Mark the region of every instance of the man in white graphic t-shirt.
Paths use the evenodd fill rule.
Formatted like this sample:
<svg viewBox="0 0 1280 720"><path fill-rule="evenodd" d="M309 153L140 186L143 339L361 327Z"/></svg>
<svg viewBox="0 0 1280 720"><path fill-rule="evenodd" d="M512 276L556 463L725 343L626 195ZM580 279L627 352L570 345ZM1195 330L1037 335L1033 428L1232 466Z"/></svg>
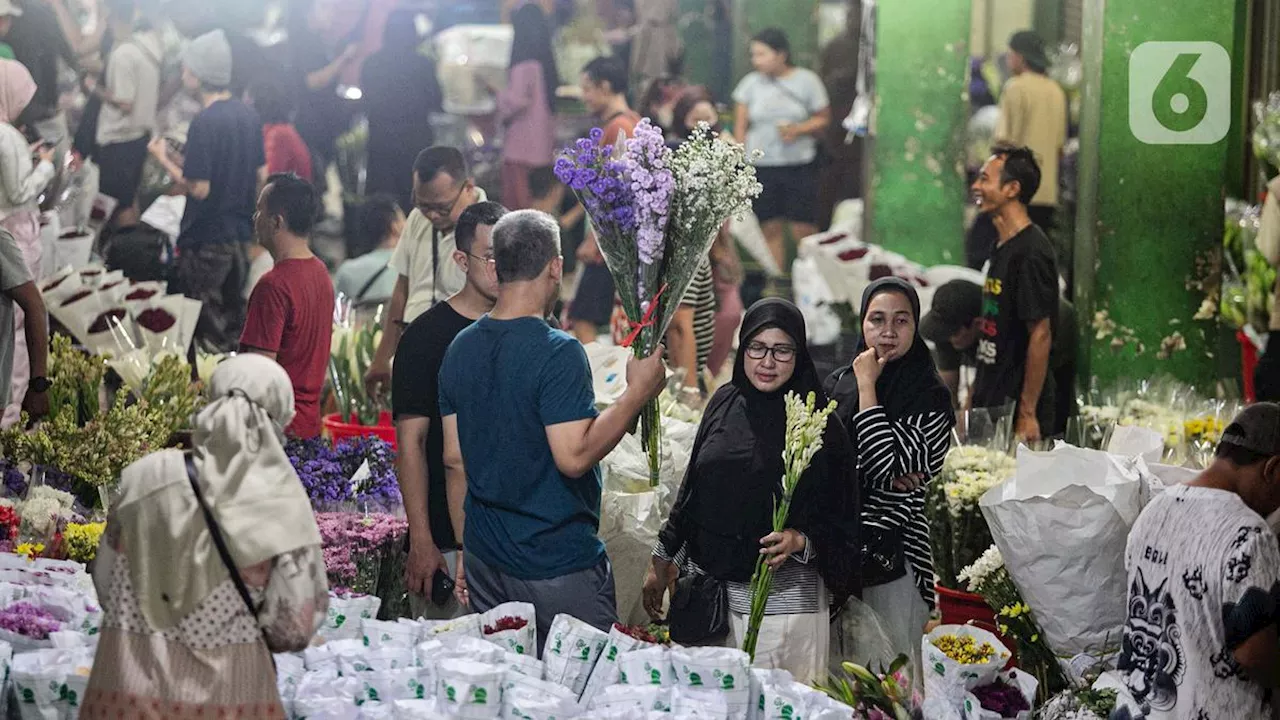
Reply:
<svg viewBox="0 0 1280 720"><path fill-rule="evenodd" d="M1191 482L1165 490L1141 513L1129 536L1125 558L1128 575L1128 615L1118 667L1137 706L1124 703L1113 715L1113 720L1148 718L1187 720L1238 720L1273 717L1272 690L1280 685L1280 641L1277 637L1277 600L1280 595L1280 547L1264 518L1280 508L1280 404L1262 403L1246 409L1226 428L1212 465Z"/></svg>

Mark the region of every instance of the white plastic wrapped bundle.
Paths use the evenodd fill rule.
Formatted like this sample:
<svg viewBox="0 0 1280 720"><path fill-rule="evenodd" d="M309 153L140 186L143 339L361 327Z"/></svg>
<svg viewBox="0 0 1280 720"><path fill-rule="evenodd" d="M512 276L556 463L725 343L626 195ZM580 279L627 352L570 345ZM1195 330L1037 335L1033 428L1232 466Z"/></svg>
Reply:
<svg viewBox="0 0 1280 720"><path fill-rule="evenodd" d="M19 717L23 720L57 720L78 715L78 708L83 699L94 657L86 647L74 650L44 650L19 654L13 657L10 667L10 678L14 685Z"/></svg>
<svg viewBox="0 0 1280 720"><path fill-rule="evenodd" d="M424 678L435 681L435 673L422 668L409 667L393 670L369 672L360 676L364 683L364 696L368 701L386 703L398 700L418 700L430 698L436 689L424 683Z"/></svg>
<svg viewBox="0 0 1280 720"><path fill-rule="evenodd" d="M439 662L438 671L437 702L447 715L465 720L497 720L502 710L501 695L504 672L499 666L462 659L446 659Z"/></svg>
<svg viewBox="0 0 1280 720"><path fill-rule="evenodd" d="M723 705L730 720L745 720L752 703L750 665L749 657L739 649L707 647L672 649L670 656L678 681L672 700L673 713L710 712Z"/></svg>
<svg viewBox="0 0 1280 720"><path fill-rule="evenodd" d="M924 710L926 717L939 720L960 720L965 697L974 688L989 684L995 679L1011 657L1011 653L994 634L973 626L963 625L944 625L936 628L922 639L922 664L930 670L925 673L925 701ZM934 644L934 640L947 635L954 635L960 637L972 637L977 645L988 644L997 651L986 663L963 664L949 657Z"/></svg>
<svg viewBox="0 0 1280 720"><path fill-rule="evenodd" d="M671 687L676 683L675 670L671 662L670 651L666 648L658 645L624 653L617 661L618 682L625 685Z"/></svg>
<svg viewBox="0 0 1280 720"><path fill-rule="evenodd" d="M545 679L569 688L577 698L583 693L592 670L608 641L608 634L564 613L553 618L543 656L546 667Z"/></svg>
<svg viewBox="0 0 1280 720"><path fill-rule="evenodd" d="M652 712L667 713L671 712L671 691L667 688L651 686L613 685L605 688L597 694L590 704L587 715L594 717L610 715L617 717L627 712L647 713Z"/></svg>
<svg viewBox="0 0 1280 720"><path fill-rule="evenodd" d="M335 678L331 679L319 674L308 673L298 686L293 705L296 717L315 718L323 718L327 720L349 720L359 715L359 702L363 702L364 685L360 679L351 677Z"/></svg>
<svg viewBox="0 0 1280 720"><path fill-rule="evenodd" d="M604 688L619 683L619 670L618 661L625 654L638 649L653 647L651 643L646 643L636 639L615 627L610 630L605 648L592 671L581 697L583 704L589 704L594 696Z"/></svg>
<svg viewBox="0 0 1280 720"><path fill-rule="evenodd" d="M480 615L471 614L452 620L436 622L428 621L424 623L423 640L436 639L445 640L455 637L465 637L477 639L481 639L481 624Z"/></svg>
<svg viewBox="0 0 1280 720"><path fill-rule="evenodd" d="M375 596L354 594L342 596L331 594L326 619L319 631L319 635L326 640L361 638L361 621L375 618L381 604L381 599Z"/></svg>
<svg viewBox="0 0 1280 720"><path fill-rule="evenodd" d="M392 648L412 649L417 643L420 633L420 628L415 625L367 619L362 621L362 632L363 640L366 646L373 649Z"/></svg>
<svg viewBox="0 0 1280 720"><path fill-rule="evenodd" d="M480 615L481 638L498 646L507 652L519 655L536 655L537 631L535 609L531 603L512 602L502 604ZM506 624L521 624L520 628L506 628Z"/></svg>
<svg viewBox="0 0 1280 720"><path fill-rule="evenodd" d="M579 717L579 709L577 701L572 692L559 685L527 676L517 671L508 671L504 677L502 689L502 709L500 717L504 720L556 720Z"/></svg>

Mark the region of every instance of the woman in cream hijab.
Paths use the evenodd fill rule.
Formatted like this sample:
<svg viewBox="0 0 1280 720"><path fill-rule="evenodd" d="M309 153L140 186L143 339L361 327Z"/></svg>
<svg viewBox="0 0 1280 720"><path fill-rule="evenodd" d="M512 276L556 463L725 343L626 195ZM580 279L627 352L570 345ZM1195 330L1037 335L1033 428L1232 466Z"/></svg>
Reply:
<svg viewBox="0 0 1280 720"><path fill-rule="evenodd" d="M294 416L294 398L288 374L272 360L258 355L242 355L221 363L208 384L211 403L197 414L192 463L194 478L243 583L239 587L221 556L188 473L186 457L178 450L157 451L125 469L98 555L94 578L105 614L96 659L81 716L87 718L164 718L168 720L219 717L283 718L271 653L303 650L309 643L327 611L328 591L319 534L306 494L283 449L283 428ZM238 588L247 588L248 603Z"/></svg>

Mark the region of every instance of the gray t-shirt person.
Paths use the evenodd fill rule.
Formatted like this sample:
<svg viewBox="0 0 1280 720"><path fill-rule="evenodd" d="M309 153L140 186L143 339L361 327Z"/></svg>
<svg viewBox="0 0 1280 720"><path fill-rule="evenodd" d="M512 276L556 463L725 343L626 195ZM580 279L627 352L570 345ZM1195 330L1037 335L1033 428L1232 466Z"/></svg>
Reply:
<svg viewBox="0 0 1280 720"><path fill-rule="evenodd" d="M820 77L812 71L802 68L794 68L784 77L773 78L759 72L751 72L739 83L733 94L733 101L747 107L749 123L746 141L748 151L761 150L763 155L756 164L763 167L801 166L813 162L817 153L817 141L812 135L805 135L788 144L782 140L777 126L803 122L830 105L829 97Z"/></svg>
<svg viewBox="0 0 1280 720"><path fill-rule="evenodd" d="M0 334L0 409L9 402L13 358L15 343L14 327L15 303L8 293L17 287L33 281L22 253L13 235L8 231L0 227L0 329L4 329Z"/></svg>

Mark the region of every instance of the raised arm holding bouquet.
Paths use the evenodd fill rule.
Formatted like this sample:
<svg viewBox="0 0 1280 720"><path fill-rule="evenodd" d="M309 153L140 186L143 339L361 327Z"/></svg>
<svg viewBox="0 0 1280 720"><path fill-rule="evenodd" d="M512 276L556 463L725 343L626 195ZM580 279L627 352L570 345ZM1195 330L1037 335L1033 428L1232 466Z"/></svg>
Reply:
<svg viewBox="0 0 1280 720"><path fill-rule="evenodd" d="M604 132L597 128L566 151L555 166L557 176L580 196L596 230L599 247L611 272L632 330L625 343L640 358L655 351L702 259L706 256L723 221L746 208L761 189L743 146L714 135L704 123L689 140L673 151L664 144L662 132L646 118L637 127L633 136L612 146L602 145ZM660 414L655 400L641 414L641 438L649 458L651 484L657 485L661 461Z"/></svg>

